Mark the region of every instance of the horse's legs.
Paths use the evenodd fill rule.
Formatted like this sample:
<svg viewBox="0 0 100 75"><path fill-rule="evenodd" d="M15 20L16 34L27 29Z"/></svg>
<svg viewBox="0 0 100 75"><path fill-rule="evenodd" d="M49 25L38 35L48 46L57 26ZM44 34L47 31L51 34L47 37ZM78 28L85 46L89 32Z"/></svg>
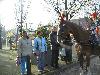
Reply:
<svg viewBox="0 0 100 75"><path fill-rule="evenodd" d="M80 70L80 75L83 75L84 71L83 73L83 66L84 62L83 53L79 53L78 55L78 59L80 64L79 72Z"/></svg>
<svg viewBox="0 0 100 75"><path fill-rule="evenodd" d="M83 53L80 53L78 56L79 64L80 62L80 67L83 69L84 58L83 57Z"/></svg>
<svg viewBox="0 0 100 75"><path fill-rule="evenodd" d="M86 54L86 70L87 72L90 65L90 53L88 51Z"/></svg>

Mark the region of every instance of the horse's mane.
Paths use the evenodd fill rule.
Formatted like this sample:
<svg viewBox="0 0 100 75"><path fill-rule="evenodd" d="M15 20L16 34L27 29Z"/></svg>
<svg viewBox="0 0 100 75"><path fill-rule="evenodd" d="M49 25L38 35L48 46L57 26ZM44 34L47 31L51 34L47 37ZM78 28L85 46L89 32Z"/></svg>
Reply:
<svg viewBox="0 0 100 75"><path fill-rule="evenodd" d="M86 30L84 29L80 26L72 22L68 21L65 22L66 27L67 27L71 28L69 29L72 34L73 34L75 39L76 39L77 42L87 42L89 39L89 30Z"/></svg>

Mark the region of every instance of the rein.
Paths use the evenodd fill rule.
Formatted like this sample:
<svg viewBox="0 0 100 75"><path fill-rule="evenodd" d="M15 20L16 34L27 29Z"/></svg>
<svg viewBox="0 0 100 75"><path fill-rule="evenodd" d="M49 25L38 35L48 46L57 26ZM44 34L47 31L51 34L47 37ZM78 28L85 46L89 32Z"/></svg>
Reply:
<svg viewBox="0 0 100 75"><path fill-rule="evenodd" d="M80 43L79 41L80 45L89 46L90 46L90 45L89 41L80 41Z"/></svg>

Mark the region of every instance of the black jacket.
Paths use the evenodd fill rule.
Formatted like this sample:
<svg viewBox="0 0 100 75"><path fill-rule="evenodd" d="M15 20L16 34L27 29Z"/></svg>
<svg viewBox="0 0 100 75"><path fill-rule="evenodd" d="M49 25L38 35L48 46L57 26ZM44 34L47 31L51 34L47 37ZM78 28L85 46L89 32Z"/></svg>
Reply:
<svg viewBox="0 0 100 75"><path fill-rule="evenodd" d="M52 32L50 35L50 39L52 47L53 46L60 46L58 42L57 41L57 32Z"/></svg>

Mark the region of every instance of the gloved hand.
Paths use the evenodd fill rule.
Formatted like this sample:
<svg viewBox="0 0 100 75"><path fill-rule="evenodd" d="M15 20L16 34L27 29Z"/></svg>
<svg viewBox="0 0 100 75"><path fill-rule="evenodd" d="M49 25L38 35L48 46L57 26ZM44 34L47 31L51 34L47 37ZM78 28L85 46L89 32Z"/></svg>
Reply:
<svg viewBox="0 0 100 75"><path fill-rule="evenodd" d="M18 57L17 55L16 60L16 66L19 66L21 63L21 57Z"/></svg>
<svg viewBox="0 0 100 75"><path fill-rule="evenodd" d="M34 53L35 56L38 56L36 55L38 54Z"/></svg>

